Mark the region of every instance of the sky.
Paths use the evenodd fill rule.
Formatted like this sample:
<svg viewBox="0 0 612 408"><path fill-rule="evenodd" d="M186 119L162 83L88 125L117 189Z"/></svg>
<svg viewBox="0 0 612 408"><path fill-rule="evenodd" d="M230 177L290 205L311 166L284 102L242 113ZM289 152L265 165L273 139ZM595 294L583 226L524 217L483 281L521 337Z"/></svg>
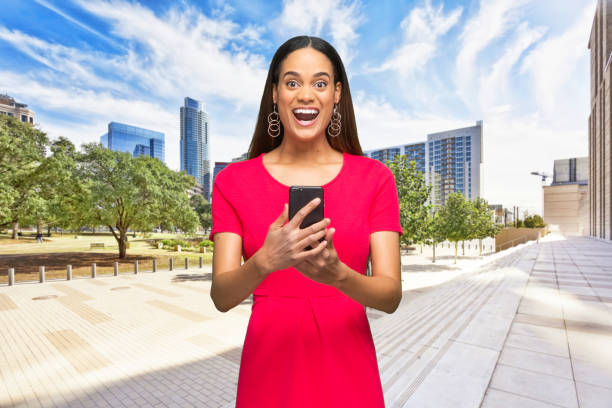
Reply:
<svg viewBox="0 0 612 408"><path fill-rule="evenodd" d="M365 150L426 140L428 134L472 125L483 120L483 197L491 204L515 205L531 213L542 213L542 183L531 171L552 173L554 159L587 156L590 101L590 52L587 47L597 0L283 0L191 1L61 0L0 0L0 90L34 109L37 125L53 139L65 135L77 145L98 141L112 120L163 132L166 140L166 163L171 169L179 170L179 110L186 96L202 101L210 118L210 160L227 162L248 150L271 57L279 46L294 35L314 35L326 39L339 51L348 73L361 146Z"/></svg>

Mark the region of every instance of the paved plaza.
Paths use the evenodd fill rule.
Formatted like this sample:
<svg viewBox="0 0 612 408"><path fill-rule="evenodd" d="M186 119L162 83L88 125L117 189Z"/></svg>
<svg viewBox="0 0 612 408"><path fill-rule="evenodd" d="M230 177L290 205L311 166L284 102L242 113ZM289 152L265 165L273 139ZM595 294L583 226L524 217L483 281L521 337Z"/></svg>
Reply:
<svg viewBox="0 0 612 408"><path fill-rule="evenodd" d="M566 238L550 235L544 239L481 258L462 258L457 267L444 255L435 265L415 262L413 257L403 258L404 298L394 314L368 309L387 407L518 407L522 408L567 407L612 407L612 244L587 238ZM0 287L0 407L233 407L242 345L252 305L249 300L225 314L216 311L209 295L211 266L200 269L180 270L16 285Z"/></svg>

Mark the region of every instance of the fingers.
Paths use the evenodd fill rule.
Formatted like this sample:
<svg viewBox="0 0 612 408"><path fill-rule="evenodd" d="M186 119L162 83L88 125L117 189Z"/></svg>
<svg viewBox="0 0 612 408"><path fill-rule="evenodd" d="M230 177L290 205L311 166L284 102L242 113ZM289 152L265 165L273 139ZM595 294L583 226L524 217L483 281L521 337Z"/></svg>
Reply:
<svg viewBox="0 0 612 408"><path fill-rule="evenodd" d="M335 228L329 228L327 231L325 239L328 243L328 246L326 246L330 249L332 249L334 248L333 241L333 236L334 236L336 231Z"/></svg>
<svg viewBox="0 0 612 408"><path fill-rule="evenodd" d="M286 203L285 202L282 213L279 216L271 225L279 228L283 226L288 219L288 204Z"/></svg>
<svg viewBox="0 0 612 408"><path fill-rule="evenodd" d="M311 201L299 210L295 215L289 222L290 227L296 229L294 228L299 228L302 222L309 213L319 205L321 201L320 198L316 197Z"/></svg>
<svg viewBox="0 0 612 408"><path fill-rule="evenodd" d="M324 218L324 219L308 227L299 230L298 239L300 240L310 235L312 235L321 231L324 231L326 227L330 224L331 220L328 218Z"/></svg>
<svg viewBox="0 0 612 408"><path fill-rule="evenodd" d="M316 255L323 251L326 247L327 243L326 241L322 241L315 247L313 249L301 252L300 254L295 257L298 262L310 257L314 255Z"/></svg>
<svg viewBox="0 0 612 408"><path fill-rule="evenodd" d="M311 245L311 246L317 244L319 239L324 238L326 235L326 230L322 230L318 232L313 234L309 234L309 235L300 241L298 242L297 247L301 249L305 248L306 246Z"/></svg>

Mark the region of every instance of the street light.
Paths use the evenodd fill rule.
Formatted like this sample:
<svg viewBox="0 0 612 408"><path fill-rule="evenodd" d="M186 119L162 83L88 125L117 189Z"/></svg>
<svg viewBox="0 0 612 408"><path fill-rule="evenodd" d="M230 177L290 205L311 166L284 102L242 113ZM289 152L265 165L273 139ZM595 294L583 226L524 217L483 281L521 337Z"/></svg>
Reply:
<svg viewBox="0 0 612 408"><path fill-rule="evenodd" d="M542 184L544 185L547 179L552 177L553 176L548 173L542 172L535 172L535 171L530 173L531 175L535 175L541 177Z"/></svg>

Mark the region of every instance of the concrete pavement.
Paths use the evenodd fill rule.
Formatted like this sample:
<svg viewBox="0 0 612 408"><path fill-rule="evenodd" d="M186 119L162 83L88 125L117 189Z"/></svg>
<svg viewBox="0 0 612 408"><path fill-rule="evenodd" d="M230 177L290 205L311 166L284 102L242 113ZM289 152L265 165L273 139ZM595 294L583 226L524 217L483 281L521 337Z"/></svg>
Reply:
<svg viewBox="0 0 612 408"><path fill-rule="evenodd" d="M376 346L387 407L612 407L612 245L589 239L548 236L538 244L530 243L479 259L463 258L458 268L443 259L433 266L415 261L416 257L403 260L404 300L394 315L367 309ZM250 312L249 300L224 315L216 310L209 297L210 267L198 269L28 284L0 287L0 406L31 407L233 407L242 345Z"/></svg>

